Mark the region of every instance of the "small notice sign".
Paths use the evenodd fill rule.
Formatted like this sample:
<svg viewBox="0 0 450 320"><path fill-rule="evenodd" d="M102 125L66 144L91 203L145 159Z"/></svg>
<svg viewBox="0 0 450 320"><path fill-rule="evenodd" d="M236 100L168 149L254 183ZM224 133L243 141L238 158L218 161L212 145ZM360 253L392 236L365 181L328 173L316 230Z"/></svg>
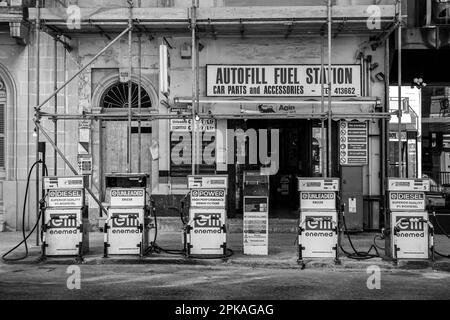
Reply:
<svg viewBox="0 0 450 320"><path fill-rule="evenodd" d="M244 197L244 223L243 234L244 254L249 255L268 255L268 197Z"/></svg>
<svg viewBox="0 0 450 320"><path fill-rule="evenodd" d="M345 121L341 121L340 124L340 147L339 145L340 162L341 165L348 165L352 166L365 165L368 163L368 127L367 122L352 121L352 122Z"/></svg>

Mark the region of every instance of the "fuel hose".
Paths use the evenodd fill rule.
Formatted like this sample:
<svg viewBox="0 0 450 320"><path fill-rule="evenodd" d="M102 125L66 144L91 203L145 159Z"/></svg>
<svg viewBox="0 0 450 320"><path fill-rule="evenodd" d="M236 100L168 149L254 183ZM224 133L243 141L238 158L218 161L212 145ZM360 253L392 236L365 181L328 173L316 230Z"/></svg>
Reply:
<svg viewBox="0 0 450 320"><path fill-rule="evenodd" d="M342 215L345 233L346 233L348 240L353 251L353 253L347 251L343 248L342 244L340 244L340 248L348 258L356 260L366 260L380 257L377 247L375 244L370 247L368 251L365 252L359 251L356 249L353 243L347 228L345 217L345 215ZM371 253L374 250L375 254Z"/></svg>
<svg viewBox="0 0 450 320"><path fill-rule="evenodd" d="M38 216L35 224L27 236L26 234L25 227L26 208L28 195L30 181L33 170L38 164L42 164L45 171L45 175L48 175L47 165L41 160L37 160L31 167L28 174L26 187L25 192L23 208L22 215L22 234L23 240L13 248L4 254L2 256L2 260L6 262L20 261L25 259L28 257L29 253L27 241L30 236L31 236L36 229L39 223L42 214L42 210L39 210ZM20 247L23 243L25 248L25 253L23 256L15 258L7 258L10 254ZM44 201L45 197L40 202Z"/></svg>
<svg viewBox="0 0 450 320"><path fill-rule="evenodd" d="M444 229L440 224L436 215L435 211L433 211L433 215L435 219L435 223L436 225L447 238L450 239L450 236ZM450 254L445 254L438 252L435 248L434 250L435 254L436 254L441 257L450 259Z"/></svg>

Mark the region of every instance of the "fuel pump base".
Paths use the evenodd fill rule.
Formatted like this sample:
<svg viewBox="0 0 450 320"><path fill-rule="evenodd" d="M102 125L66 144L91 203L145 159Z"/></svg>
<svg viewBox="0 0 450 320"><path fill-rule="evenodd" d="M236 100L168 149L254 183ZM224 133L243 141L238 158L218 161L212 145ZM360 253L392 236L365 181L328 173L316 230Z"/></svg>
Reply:
<svg viewBox="0 0 450 320"><path fill-rule="evenodd" d="M188 176L188 186L190 190L190 197L189 220L185 229L184 239L187 257L196 256L205 256L210 255L227 257L227 232L226 223L227 219L226 212L226 196L228 177L216 175L214 176Z"/></svg>
<svg viewBox="0 0 450 320"><path fill-rule="evenodd" d="M392 178L388 180L388 186L389 208L387 216L387 225L388 235L386 238L386 254L396 262L400 259L409 260L421 260L434 259L434 229L428 218L428 213L426 210L425 192L430 191L430 184L429 180L417 179L402 179Z"/></svg>
<svg viewBox="0 0 450 320"><path fill-rule="evenodd" d="M89 251L89 229L88 210L85 204L84 188L86 183L86 177L80 176L74 177L44 177L44 188L47 192L47 201L43 208L43 224L42 229L43 233L42 254L42 258L61 256L74 256L82 260L83 255Z"/></svg>
<svg viewBox="0 0 450 320"><path fill-rule="evenodd" d="M304 261L305 258L332 258L337 265L340 262L338 254L338 240L339 242L338 232L337 195L339 188L339 179L332 178L328 179L320 178L298 178L298 189L300 192L300 215L298 231L298 263L302 266L302 270L305 266Z"/></svg>
<svg viewBox="0 0 450 320"><path fill-rule="evenodd" d="M104 257L111 255L137 255L142 258L147 250L149 245L150 211L148 204L147 189L147 174L106 174L107 197L109 198L108 214L105 222L104 233Z"/></svg>

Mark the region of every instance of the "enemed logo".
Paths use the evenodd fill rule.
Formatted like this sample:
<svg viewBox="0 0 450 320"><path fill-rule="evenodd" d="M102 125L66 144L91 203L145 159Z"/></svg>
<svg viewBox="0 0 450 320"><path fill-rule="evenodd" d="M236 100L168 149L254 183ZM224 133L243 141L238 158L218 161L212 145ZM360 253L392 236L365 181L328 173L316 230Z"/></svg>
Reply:
<svg viewBox="0 0 450 320"><path fill-rule="evenodd" d="M77 216L74 214L53 214L51 215L50 216L50 221L48 225L51 228L63 229L66 228L76 228L77 226Z"/></svg>
<svg viewBox="0 0 450 320"><path fill-rule="evenodd" d="M396 219L396 225L400 230L401 231L424 231L425 229L425 222L420 217L402 216L397 216Z"/></svg>
<svg viewBox="0 0 450 320"><path fill-rule="evenodd" d="M221 227L222 225L221 218L221 214L215 213L196 213L194 217L195 223L194 222L195 227L200 228L204 228Z"/></svg>
<svg viewBox="0 0 450 320"><path fill-rule="evenodd" d="M139 215L136 213L114 213L112 216L112 226L115 228L127 228L138 227L139 225Z"/></svg>
<svg viewBox="0 0 450 320"><path fill-rule="evenodd" d="M312 231L314 231L333 230L333 224L330 216L316 216L312 217L306 217L305 230Z"/></svg>

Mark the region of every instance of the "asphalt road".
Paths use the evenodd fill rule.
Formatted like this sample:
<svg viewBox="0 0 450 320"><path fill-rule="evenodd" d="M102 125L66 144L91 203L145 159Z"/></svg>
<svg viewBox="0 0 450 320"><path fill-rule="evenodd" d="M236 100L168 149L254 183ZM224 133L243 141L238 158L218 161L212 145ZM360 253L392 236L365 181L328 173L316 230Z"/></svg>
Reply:
<svg viewBox="0 0 450 320"><path fill-rule="evenodd" d="M0 264L0 299L160 299L164 300L205 299L229 299L238 300L259 299L282 300L291 299L450 299L450 273L427 270L406 270L382 271L380 275L380 289L369 290L366 285L369 275L365 271L345 270L339 271L321 270L270 269L227 266L146 265L80 265L80 289L76 289L78 284L75 272L67 273L68 266L60 265L8 265ZM75 289L69 290L67 284L71 287Z"/></svg>

